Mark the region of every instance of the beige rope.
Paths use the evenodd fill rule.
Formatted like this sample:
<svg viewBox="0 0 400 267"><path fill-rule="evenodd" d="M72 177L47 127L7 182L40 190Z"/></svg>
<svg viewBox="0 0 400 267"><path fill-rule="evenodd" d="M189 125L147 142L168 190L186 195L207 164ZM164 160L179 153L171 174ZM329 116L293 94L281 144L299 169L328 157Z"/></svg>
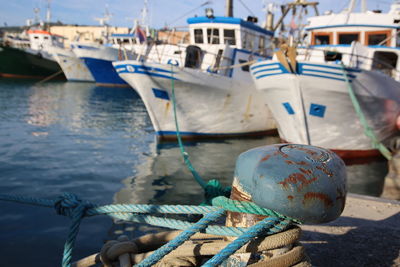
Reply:
<svg viewBox="0 0 400 267"><path fill-rule="evenodd" d="M287 252L275 257L272 257L265 260L262 260L259 262L249 265L249 267L283 267L292 266L302 261L305 255L304 249L305 248L298 244L297 245Z"/></svg>
<svg viewBox="0 0 400 267"><path fill-rule="evenodd" d="M74 267L85 267L94 265L101 261L105 267L110 267L118 260L121 267L129 266L140 262L149 256L157 249L173 239L183 231L171 231L152 234L148 234L131 241L129 241L125 238L121 238L117 241L113 240L106 243L101 250L99 254L95 254L85 258L73 264ZM253 267L266 267L289 266L302 263L308 264L305 258L304 248L297 243L301 234L301 230L297 225L285 231L277 234L264 237L259 237L251 241L239 249L236 253L262 253L264 257L260 262L249 265ZM221 236L207 234L197 233L175 250L164 257L156 266L161 267L184 266L196 266L201 264L204 259L208 259L215 255L222 249L232 242L232 240L227 241ZM308 265L300 265L304 267Z"/></svg>

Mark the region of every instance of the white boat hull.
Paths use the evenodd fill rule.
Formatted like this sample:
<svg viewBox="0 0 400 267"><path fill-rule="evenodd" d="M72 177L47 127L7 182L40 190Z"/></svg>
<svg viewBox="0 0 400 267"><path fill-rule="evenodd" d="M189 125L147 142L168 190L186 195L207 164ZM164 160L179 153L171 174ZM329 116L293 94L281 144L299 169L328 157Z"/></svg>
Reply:
<svg viewBox="0 0 400 267"><path fill-rule="evenodd" d="M251 68L252 75L257 89L263 93L265 101L269 106L278 124L278 130L282 139L288 142L313 145L327 148L338 151L366 151L375 149L370 137L366 136L364 128L356 112L349 95L348 85L344 78L342 67L338 64L298 62L297 74L290 73L278 61L270 60L255 64ZM397 117L400 113L400 84L393 79L378 72L347 68L348 78L360 104L369 126L380 142L387 142L394 136L399 134L396 124Z"/></svg>
<svg viewBox="0 0 400 267"><path fill-rule="evenodd" d="M68 81L83 81L94 82L94 79L88 68L86 66L84 62L75 55L72 51L60 48L55 47L50 49L55 59L62 69Z"/></svg>
<svg viewBox="0 0 400 267"><path fill-rule="evenodd" d="M276 126L271 113L252 83L250 79L246 82L237 80L231 78L194 69L173 67L171 65L152 63L145 63L137 61L120 61L113 64L119 75L137 91L143 100L157 134L161 139L176 138L176 130L172 99L172 82L174 86L177 117L181 136L190 138L239 136L259 134L266 134L274 130Z"/></svg>

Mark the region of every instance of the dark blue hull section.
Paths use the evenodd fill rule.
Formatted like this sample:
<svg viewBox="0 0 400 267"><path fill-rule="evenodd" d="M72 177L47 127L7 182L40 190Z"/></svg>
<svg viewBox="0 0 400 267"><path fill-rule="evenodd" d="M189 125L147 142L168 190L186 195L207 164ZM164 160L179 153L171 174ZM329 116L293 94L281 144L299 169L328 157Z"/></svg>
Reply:
<svg viewBox="0 0 400 267"><path fill-rule="evenodd" d="M82 58L90 71L94 78L96 83L100 85L111 86L129 86L125 81L121 79L116 71L113 66L111 61L99 59L91 58Z"/></svg>

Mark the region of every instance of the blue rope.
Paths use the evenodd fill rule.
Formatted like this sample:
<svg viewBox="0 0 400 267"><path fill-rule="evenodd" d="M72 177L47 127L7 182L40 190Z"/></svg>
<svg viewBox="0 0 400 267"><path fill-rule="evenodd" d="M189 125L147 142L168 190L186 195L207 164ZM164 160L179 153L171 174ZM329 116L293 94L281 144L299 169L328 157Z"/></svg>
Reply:
<svg viewBox="0 0 400 267"><path fill-rule="evenodd" d="M252 239L264 233L268 234L268 235L276 233L282 231L290 225L291 221L286 221L286 220L279 222L279 219L275 218L266 218L255 225L254 225L247 230L244 234L240 236L228 245L217 254L209 260L202 266L208 267L217 266L227 259L229 256L233 254L244 245Z"/></svg>
<svg viewBox="0 0 400 267"><path fill-rule="evenodd" d="M86 211L86 215L90 216L114 213L132 213L173 214L206 214L220 209L220 207L205 206L187 205L159 205L137 204L116 204L112 205L107 205L101 206L91 205L91 208ZM15 195L6 195L0 194L0 200L6 201L10 201L25 204L47 207L52 207L56 204L56 200L35 198Z"/></svg>
<svg viewBox="0 0 400 267"><path fill-rule="evenodd" d="M174 229L184 230L177 240L168 245L168 248L163 248L157 257L162 257L178 246L196 232L201 231L209 234L229 236L239 236L238 241L234 241L235 245L231 244L221 251L222 254L217 257L218 262L222 260L233 253L244 244L253 237L263 232L267 229L267 234L273 234L284 230L292 220L282 220L272 217L267 218L250 232L250 228L230 227L215 225L207 225L223 215L225 207L199 206L168 205L164 206L152 205L136 205L132 204L128 205L123 204L100 206L96 206L88 202L83 201L73 194L66 193L56 200L42 199L11 195L0 195L0 200L10 201L27 204L49 207L54 206L58 214L70 217L72 221L70 228L69 234L65 243L62 264L63 267L67 267L71 266L72 252L81 221L84 217L97 215L106 214L116 219L149 224ZM148 215L148 213L161 214L206 214L206 216L197 223L192 223L185 221ZM155 258L151 258L148 261L154 262ZM147 264L146 261L142 264Z"/></svg>
<svg viewBox="0 0 400 267"><path fill-rule="evenodd" d="M140 267L144 267L151 266L156 263L173 250L180 246L183 243L196 233L206 228L211 222L215 221L223 215L225 211L222 209L208 214L203 218L181 233L175 238L155 251L148 257L140 263L135 266Z"/></svg>
<svg viewBox="0 0 400 267"><path fill-rule="evenodd" d="M63 267L71 267L72 254L76 238L79 231L80 222L85 215L86 210L92 207L91 203L84 202L75 195L73 194L65 193L55 201L55 207L58 214L70 217L72 219L72 223L69 229L69 233L66 241L64 245L64 250L62 262Z"/></svg>

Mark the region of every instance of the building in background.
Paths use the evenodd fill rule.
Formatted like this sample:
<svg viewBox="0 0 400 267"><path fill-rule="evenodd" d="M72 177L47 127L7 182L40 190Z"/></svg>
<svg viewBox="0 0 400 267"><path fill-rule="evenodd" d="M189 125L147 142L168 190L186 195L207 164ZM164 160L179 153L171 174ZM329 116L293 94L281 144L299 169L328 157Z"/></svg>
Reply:
<svg viewBox="0 0 400 267"><path fill-rule="evenodd" d="M105 36L107 36L107 31L109 35L114 34L127 34L131 30L127 27L112 27L110 26L106 28L105 26L91 26L69 25L58 25L50 27L50 32L65 37L64 44L67 47L69 47L71 42L79 38L79 42L86 43L100 42L104 42Z"/></svg>

